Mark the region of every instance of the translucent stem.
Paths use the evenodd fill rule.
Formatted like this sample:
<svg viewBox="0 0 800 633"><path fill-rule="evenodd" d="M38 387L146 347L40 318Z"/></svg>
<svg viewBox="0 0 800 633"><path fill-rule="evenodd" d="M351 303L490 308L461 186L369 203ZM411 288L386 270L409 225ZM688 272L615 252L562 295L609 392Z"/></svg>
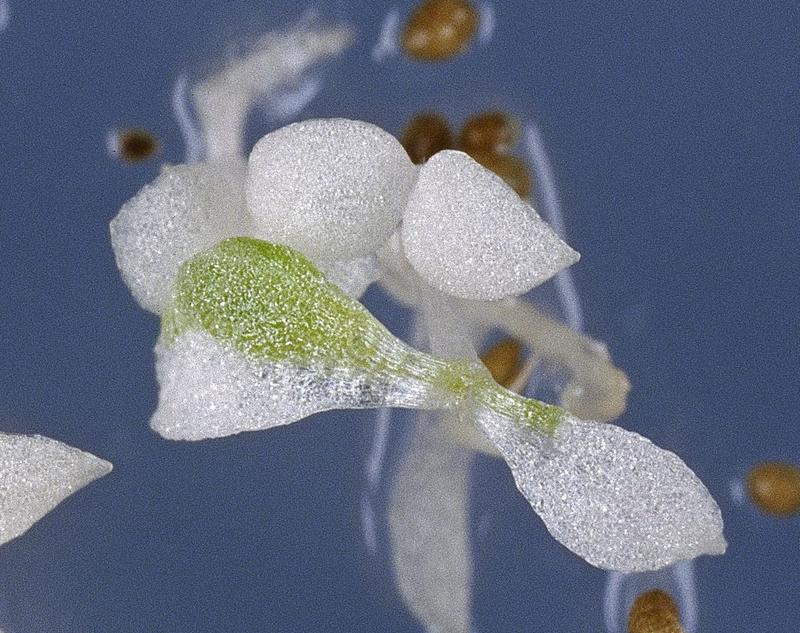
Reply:
<svg viewBox="0 0 800 633"><path fill-rule="evenodd" d="M557 407L520 396L497 384L486 369L478 360L470 339L470 334L455 300L432 291L423 281L416 279L414 294L419 297L433 352L452 360L442 361L424 354L415 362L434 375L427 379L452 397L452 404L463 410L487 409L498 415L514 420L521 425L539 432L552 433L564 412Z"/></svg>
<svg viewBox="0 0 800 633"><path fill-rule="evenodd" d="M474 400L495 413L515 421L520 425L548 435L553 433L562 419L565 413L561 408L533 399L526 398L518 395L501 386L490 379L485 381L480 389L473 396Z"/></svg>
<svg viewBox="0 0 800 633"><path fill-rule="evenodd" d="M545 315L529 302L521 299L511 298L500 301L490 302L459 301L459 307L470 320L487 328L499 326L515 337L531 347L537 355L558 361L572 372L573 387L570 396L576 405L574 412L579 416L603 420L615 418L624 411L630 385L626 373L612 364L604 345L575 331Z"/></svg>
<svg viewBox="0 0 800 633"><path fill-rule="evenodd" d="M477 358L465 333L475 326L485 329L499 327L531 348L537 357L555 360L570 371L572 379L562 404L581 418L608 420L618 417L625 409L630 384L624 371L614 366L604 345L548 317L523 298L510 298L499 301L471 301L436 295L426 288L403 256L399 241L395 237L377 254L383 270L380 282L393 297L427 314L430 327L440 330L439 340L446 340L453 331L458 331L462 340L455 352L462 357ZM442 314L456 315L443 323Z"/></svg>
<svg viewBox="0 0 800 633"><path fill-rule="evenodd" d="M425 383L433 387L434 398L427 402L439 401L441 408L463 411L489 410L495 414L514 421L519 425L541 433L552 434L565 412L558 407L520 396L497 384L485 368L477 361L462 359L442 360L417 351L398 342L405 348L395 371L406 378ZM387 356L397 356L397 350L387 351Z"/></svg>

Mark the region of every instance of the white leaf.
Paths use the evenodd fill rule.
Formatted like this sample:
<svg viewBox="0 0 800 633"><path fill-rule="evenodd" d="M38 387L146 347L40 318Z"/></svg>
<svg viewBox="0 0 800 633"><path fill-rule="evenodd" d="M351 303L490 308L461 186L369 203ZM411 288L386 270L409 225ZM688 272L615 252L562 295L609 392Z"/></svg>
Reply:
<svg viewBox="0 0 800 633"><path fill-rule="evenodd" d="M721 514L718 506L700 480L675 454L657 447L645 438L614 425L579 420L566 415L552 438L521 427L516 422L487 411L478 413L478 422L496 445L510 466L518 487L556 539L595 567L620 571L642 571L655 569L705 554L723 554L726 548Z"/></svg>
<svg viewBox="0 0 800 633"><path fill-rule="evenodd" d="M419 274L430 284L442 292L468 299L490 300L524 293L578 260L579 255L562 241L550 227L500 178L463 153L455 151L443 151L436 154L422 167L403 216L402 239L406 257Z"/></svg>
<svg viewBox="0 0 800 633"><path fill-rule="evenodd" d="M29 528L68 496L111 471L113 465L99 458L52 439L36 435L32 436L0 433L0 545L5 543L25 533Z"/></svg>
<svg viewBox="0 0 800 633"><path fill-rule="evenodd" d="M111 240L117 264L125 281L139 304L149 311L160 314L170 299L176 274L181 264L197 253L214 245L225 237L249 234L250 230L246 222L244 199L245 166L241 161L230 160L190 165L165 166L159 176L124 204L110 224Z"/></svg>
<svg viewBox="0 0 800 633"><path fill-rule="evenodd" d="M399 223L416 171L402 146L394 137L372 124L344 119L316 119L289 125L265 136L256 144L250 155L247 194L248 207L255 227L254 237L294 247L315 260L351 259L373 253L387 240Z"/></svg>

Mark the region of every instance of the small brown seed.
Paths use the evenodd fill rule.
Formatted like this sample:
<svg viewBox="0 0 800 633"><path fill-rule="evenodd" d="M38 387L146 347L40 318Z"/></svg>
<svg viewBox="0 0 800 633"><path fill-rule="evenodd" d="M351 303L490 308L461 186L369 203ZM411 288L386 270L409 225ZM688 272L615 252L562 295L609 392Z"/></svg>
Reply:
<svg viewBox="0 0 800 633"><path fill-rule="evenodd" d="M684 629L681 624L678 609L671 596L666 592L659 589L653 589L639 595L635 600L629 612L628 633L683 633Z"/></svg>
<svg viewBox="0 0 800 633"><path fill-rule="evenodd" d="M521 198L528 198L531 192L532 184L532 180L526 164L520 159L514 156L508 155L485 152L471 152L470 156L476 161L502 178L508 185L512 187Z"/></svg>
<svg viewBox="0 0 800 633"><path fill-rule="evenodd" d="M425 0L412 13L402 35L402 47L409 56L422 61L440 61L456 55L467 48L477 29L479 14L468 0Z"/></svg>
<svg viewBox="0 0 800 633"><path fill-rule="evenodd" d="M765 462L754 467L750 472L747 479L747 489L752 500L763 512L777 516L788 516L800 511L800 468L787 463L771 462Z"/></svg>
<svg viewBox="0 0 800 633"><path fill-rule="evenodd" d="M459 136L459 148L468 153L477 152L508 153L518 142L520 133L520 124L516 119L502 112L497 111L481 113L470 118L466 121Z"/></svg>
<svg viewBox="0 0 800 633"><path fill-rule="evenodd" d="M497 383L507 388L514 383L522 368L522 348L520 342L515 339L509 338L503 340L489 349L486 353L481 356L481 360Z"/></svg>
<svg viewBox="0 0 800 633"><path fill-rule="evenodd" d="M148 131L141 129L130 129L119 132L117 143L119 156L127 162L134 163L143 161L151 157L158 150L158 140Z"/></svg>
<svg viewBox="0 0 800 633"><path fill-rule="evenodd" d="M452 147L453 143L451 131L447 121L440 115L432 112L417 115L410 120L401 137L401 143L415 164L421 164L428 160L431 156L440 151Z"/></svg>

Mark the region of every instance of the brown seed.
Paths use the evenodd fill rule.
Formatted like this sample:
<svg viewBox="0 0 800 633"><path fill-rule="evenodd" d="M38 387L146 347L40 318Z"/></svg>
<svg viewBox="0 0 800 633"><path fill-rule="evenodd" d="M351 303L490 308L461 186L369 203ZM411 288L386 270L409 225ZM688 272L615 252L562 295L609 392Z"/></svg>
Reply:
<svg viewBox="0 0 800 633"><path fill-rule="evenodd" d="M507 153L518 143L520 132L520 124L516 119L502 112L496 111L481 113L470 118L465 122L459 137L459 147L467 153L478 152Z"/></svg>
<svg viewBox="0 0 800 633"><path fill-rule="evenodd" d="M133 163L140 162L149 158L158 150L158 142L154 135L143 129L129 129L119 133L117 143L119 156L127 162Z"/></svg>
<svg viewBox="0 0 800 633"><path fill-rule="evenodd" d="M453 143L450 128L447 122L441 115L432 112L420 114L412 118L403 132L401 142L414 164L420 164L426 161L437 152L452 147Z"/></svg>
<svg viewBox="0 0 800 633"><path fill-rule="evenodd" d="M532 179L525 163L520 159L514 156L508 155L485 152L471 152L470 156L479 163L499 176L510 186L512 187L521 198L526 198L530 195L532 186Z"/></svg>
<svg viewBox="0 0 800 633"><path fill-rule="evenodd" d="M402 35L402 47L409 56L422 61L437 61L446 59L463 51L467 48L477 29L479 14L468 0L425 0L412 13Z"/></svg>
<svg viewBox="0 0 800 633"><path fill-rule="evenodd" d="M684 629L681 624L678 609L671 596L667 593L659 589L653 589L639 595L635 600L629 612L628 633L683 633Z"/></svg>
<svg viewBox="0 0 800 633"><path fill-rule="evenodd" d="M788 516L800 511L800 469L790 464L774 462L765 462L754 467L750 472L747 478L747 489L752 500L763 512L778 516Z"/></svg>
<svg viewBox="0 0 800 633"><path fill-rule="evenodd" d="M515 339L509 338L503 340L488 350L485 354L481 356L481 360L497 383L507 388L513 383L519 374L522 368L522 348L520 342Z"/></svg>

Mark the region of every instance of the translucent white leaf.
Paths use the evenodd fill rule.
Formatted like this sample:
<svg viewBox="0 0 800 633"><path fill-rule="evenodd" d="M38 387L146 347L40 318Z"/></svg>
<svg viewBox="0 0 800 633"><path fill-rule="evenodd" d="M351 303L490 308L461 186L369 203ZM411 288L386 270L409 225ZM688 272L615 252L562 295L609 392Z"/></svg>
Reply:
<svg viewBox="0 0 800 633"><path fill-rule="evenodd" d="M150 422L151 428L165 438L177 440L199 440L270 428L300 420L314 413L334 409L378 408L384 406L417 407L435 407L440 402L432 389L420 381L377 373L370 374L347 368L333 369L317 364L307 367L299 367L287 362L250 359L201 331L190 330L180 335L170 347L158 345L156 349L156 371L160 389L158 407Z"/></svg>
<svg viewBox="0 0 800 633"><path fill-rule="evenodd" d="M112 465L104 460L55 440L36 435L32 436L0 433L0 545L21 535L63 500L81 488L111 471Z"/></svg>

